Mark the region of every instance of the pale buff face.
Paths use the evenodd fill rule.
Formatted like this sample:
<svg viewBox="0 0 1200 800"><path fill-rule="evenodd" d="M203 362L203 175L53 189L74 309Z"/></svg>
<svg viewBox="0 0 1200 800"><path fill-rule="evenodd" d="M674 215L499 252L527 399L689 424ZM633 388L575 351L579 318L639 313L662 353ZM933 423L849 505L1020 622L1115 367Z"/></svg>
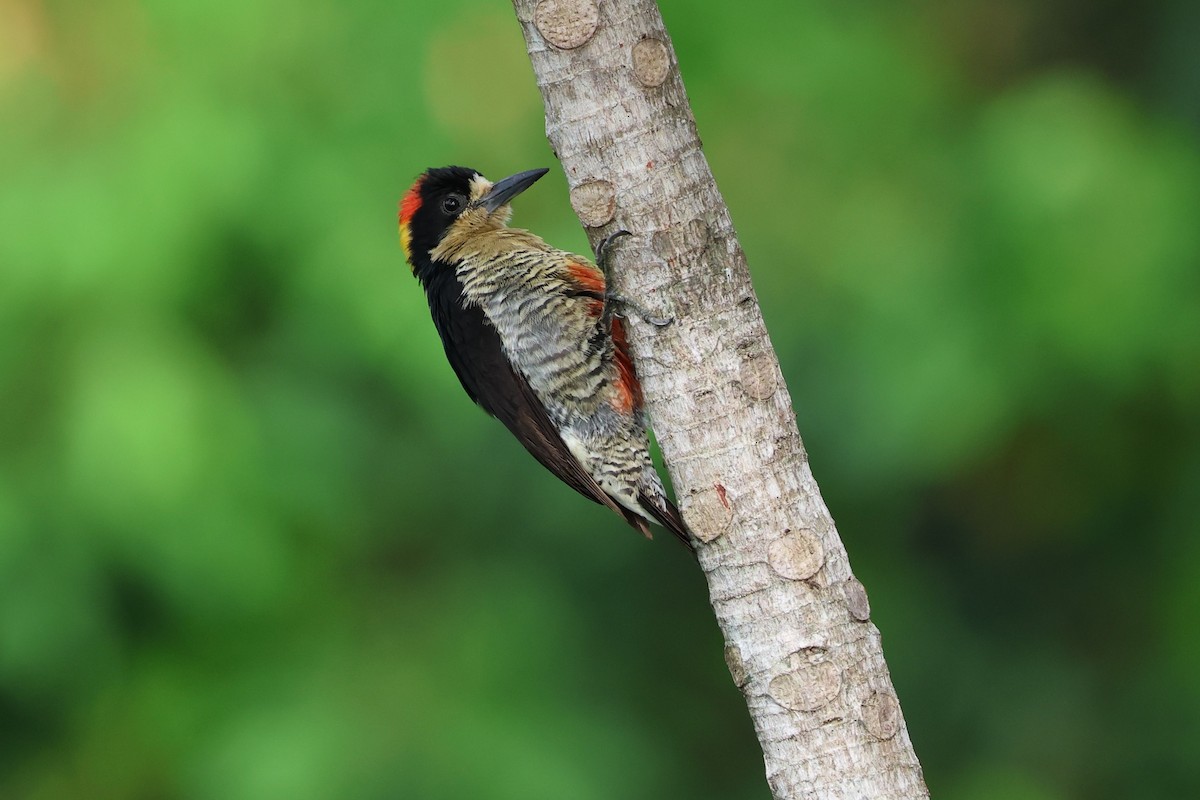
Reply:
<svg viewBox="0 0 1200 800"><path fill-rule="evenodd" d="M477 203L493 188L493 183L477 173L470 182L470 195L467 207L430 255L436 260L452 261L469 251L478 251L481 247L486 248L490 242L494 246L493 238L486 234L505 229L512 215L512 206L505 205L490 213Z"/></svg>
<svg viewBox="0 0 1200 800"><path fill-rule="evenodd" d="M476 173L470 182L470 203L476 203L493 188L493 183L480 174Z"/></svg>

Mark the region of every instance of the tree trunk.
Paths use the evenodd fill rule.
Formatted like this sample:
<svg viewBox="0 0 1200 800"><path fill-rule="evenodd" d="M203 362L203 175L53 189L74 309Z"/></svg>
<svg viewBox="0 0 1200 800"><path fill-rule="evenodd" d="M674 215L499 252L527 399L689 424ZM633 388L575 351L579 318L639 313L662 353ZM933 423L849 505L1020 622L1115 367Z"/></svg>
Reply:
<svg viewBox="0 0 1200 800"><path fill-rule="evenodd" d="M890 679L864 588L851 573L848 557L810 471L789 396L757 304L744 255L701 148L671 43L654 0L597 3L592 0L513 0L545 105L547 135L568 176L572 204L594 244L606 233L622 228L635 233L613 247L614 282L620 292L675 323L657 330L630 315L630 337L654 429L686 520L698 539L698 557L709 584L712 604L726 641L726 662L747 703L764 753L767 778L776 798L923 798L928 796Z"/></svg>

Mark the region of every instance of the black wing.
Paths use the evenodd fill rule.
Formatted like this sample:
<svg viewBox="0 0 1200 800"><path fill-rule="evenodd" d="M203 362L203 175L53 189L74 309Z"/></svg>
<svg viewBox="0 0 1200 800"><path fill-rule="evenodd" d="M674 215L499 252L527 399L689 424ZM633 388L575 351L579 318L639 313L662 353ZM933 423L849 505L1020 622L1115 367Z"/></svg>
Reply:
<svg viewBox="0 0 1200 800"><path fill-rule="evenodd" d="M438 264L422 276L435 325L442 340L447 357L467 394L490 415L500 420L532 455L558 478L582 495L619 513L632 525L648 536L648 526L642 518L621 506L605 493L570 452L526 379L514 369L503 352L498 333L478 307L465 307L461 301L462 288L452 266Z"/></svg>

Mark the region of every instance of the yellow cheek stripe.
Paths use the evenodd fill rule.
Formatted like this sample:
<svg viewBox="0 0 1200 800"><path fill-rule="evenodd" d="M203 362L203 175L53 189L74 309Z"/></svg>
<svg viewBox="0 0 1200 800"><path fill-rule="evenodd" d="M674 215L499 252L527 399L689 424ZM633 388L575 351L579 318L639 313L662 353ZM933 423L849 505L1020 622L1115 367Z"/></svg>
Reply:
<svg viewBox="0 0 1200 800"><path fill-rule="evenodd" d="M411 243L411 236L408 224L402 224L399 229L400 239L400 244L404 252L407 261L412 262Z"/></svg>

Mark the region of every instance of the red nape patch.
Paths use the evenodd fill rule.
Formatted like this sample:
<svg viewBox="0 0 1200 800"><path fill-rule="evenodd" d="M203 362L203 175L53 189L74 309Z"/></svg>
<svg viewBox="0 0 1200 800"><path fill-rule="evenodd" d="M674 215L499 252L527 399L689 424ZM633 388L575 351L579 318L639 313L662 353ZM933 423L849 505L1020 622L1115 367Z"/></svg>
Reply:
<svg viewBox="0 0 1200 800"><path fill-rule="evenodd" d="M629 353L623 325L620 319L614 318L611 324L611 333L614 344L614 361L618 371L616 386L618 393L617 400L619 404L616 410L627 413L642 409L644 400L642 390Z"/></svg>
<svg viewBox="0 0 1200 800"><path fill-rule="evenodd" d="M424 178L422 177L415 182L405 195L402 200L399 207L399 223L403 225L407 224L412 218L421 206L422 202L420 191Z"/></svg>

